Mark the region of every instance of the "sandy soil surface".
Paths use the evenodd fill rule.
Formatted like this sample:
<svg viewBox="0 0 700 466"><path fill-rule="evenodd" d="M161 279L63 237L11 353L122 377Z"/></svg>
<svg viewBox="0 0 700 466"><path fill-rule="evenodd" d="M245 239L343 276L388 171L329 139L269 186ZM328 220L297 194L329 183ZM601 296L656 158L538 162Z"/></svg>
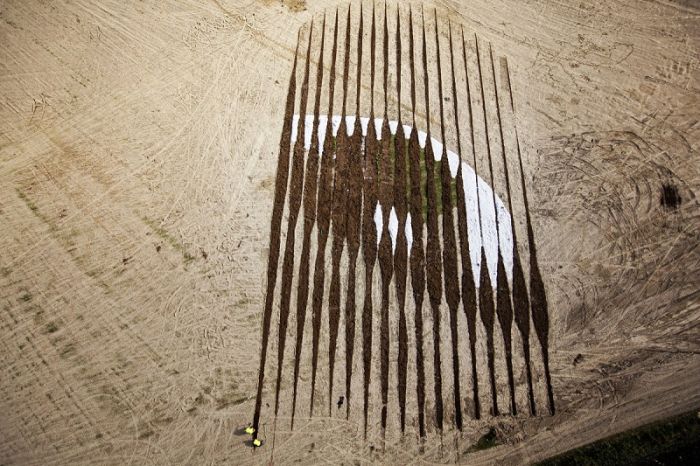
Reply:
<svg viewBox="0 0 700 466"><path fill-rule="evenodd" d="M302 365L300 379L304 389L294 430L289 427L291 384L283 385L280 415L275 422L266 404L274 401L274 369L268 365L261 433L267 444L254 453L233 430L251 420L256 389L272 203L285 97L299 28L343 2L225 0L136 3L38 0L0 2L0 341L0 464L234 464L455 462L521 464L550 456L627 428L700 407L700 268L698 191L700 184L699 8L690 0L424 2L488 42L509 59L541 269L549 300L551 369L558 414L466 418L463 433L431 430L421 452L415 426L415 394L409 393L406 435L400 437L394 415L383 446L375 424L363 442L362 413L307 416L310 363ZM502 445L481 452L465 452L493 426ZM538 406L547 406L540 356L532 349ZM519 406L526 407L523 363L515 358ZM506 400L505 366L498 366L500 399ZM408 360L408 385L414 387L415 358ZM462 380L469 376L465 349ZM390 397L390 413L397 413L398 402ZM355 374L363 369L357 349ZM359 376L352 390L362 392Z"/></svg>

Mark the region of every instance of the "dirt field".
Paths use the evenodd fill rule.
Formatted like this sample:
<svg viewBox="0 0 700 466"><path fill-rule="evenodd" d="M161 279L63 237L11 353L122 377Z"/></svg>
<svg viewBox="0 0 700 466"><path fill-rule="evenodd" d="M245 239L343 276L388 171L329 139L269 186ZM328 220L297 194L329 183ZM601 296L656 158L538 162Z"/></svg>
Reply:
<svg viewBox="0 0 700 466"><path fill-rule="evenodd" d="M400 434L395 384L398 350L392 347L386 440L380 439L380 389L369 393L373 414L367 440L363 440L361 401L363 362L356 346L352 415L318 408L309 420L310 338L305 335L295 426L290 428L295 320L290 320L278 418L274 418L277 336L271 336L259 435L267 443L254 453L234 431L254 416L278 149L298 30L348 2L226 0L163 2L7 1L0 3L0 324L0 464L140 464L433 463L454 462L519 464L537 460L647 422L700 408L700 267L698 190L700 186L700 97L699 88L700 9L693 0L536 1L425 1L423 6L482 39L509 60L539 263L549 303L549 350L556 414L549 416L541 355L532 334L533 372L538 416L529 416L520 339L513 329L517 416L510 416L502 341L495 350L501 416L489 416L487 358L478 359L483 418L473 420L468 347L461 354L463 432L446 427L441 437L431 422L422 448L418 441L415 356L408 357L407 433ZM453 424L451 362L444 361L446 424ZM335 387L345 387L345 325L339 339ZM426 417L434 415L431 351L426 353ZM319 362L318 406L328 403L327 357ZM467 451L493 427L499 446L479 451ZM450 351L448 305L442 300L442 349ZM521 244L526 238L523 207L515 207L513 215ZM381 286L379 266L374 269L375 309L378 314ZM500 171L494 183L501 200L507 196ZM363 251L359 251L357 281L364 283ZM413 315L411 287L406 290L406 314ZM381 371L379 358L371 360L376 375ZM477 352L487 354L481 333ZM522 192L516 191L515 206L522 206ZM387 325L397 332L395 316ZM426 292L424 315L430 315Z"/></svg>

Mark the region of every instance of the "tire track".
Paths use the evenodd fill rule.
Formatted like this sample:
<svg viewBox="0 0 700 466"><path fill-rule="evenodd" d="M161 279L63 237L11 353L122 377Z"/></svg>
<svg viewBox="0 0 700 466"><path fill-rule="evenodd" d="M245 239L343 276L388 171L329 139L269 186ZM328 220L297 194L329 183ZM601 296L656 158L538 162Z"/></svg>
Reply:
<svg viewBox="0 0 700 466"><path fill-rule="evenodd" d="M291 73L285 109L284 119L281 137L272 213L270 233L270 250L268 260L267 285L262 327L262 338L258 378L258 383L253 421L253 428L257 437L262 401L262 395L270 325L277 274L277 268L279 257L281 220L286 195L289 166L289 155L291 143L291 130L296 90L296 72L298 51L301 31L299 31L293 65Z"/></svg>
<svg viewBox="0 0 700 466"><path fill-rule="evenodd" d="M335 163L334 158L335 146L332 134L332 122L334 93L336 76L336 68L338 21L338 10L336 9L335 16L333 44L329 83L329 112L323 145L323 155L321 159L321 165L320 182L318 198L317 250L314 269L314 282L312 310L312 370L310 404L309 417L313 415L316 379L318 364L318 357L325 277L325 252L329 234L331 215L331 205L334 187L334 169Z"/></svg>
<svg viewBox="0 0 700 466"><path fill-rule="evenodd" d="M293 428L296 408L298 381L308 298L309 286L310 251L310 242L312 230L316 220L316 204L318 185L319 151L318 133L320 106L323 76L323 60L325 41L325 33L326 19L324 14L322 26L321 44L317 69L317 78L315 95L314 114L311 145L306 162L306 177L303 194L304 212L304 228L297 295L296 334L293 395L290 428Z"/></svg>
<svg viewBox="0 0 700 466"><path fill-rule="evenodd" d="M285 243L285 250L283 264L281 290L280 317L278 340L278 354L277 375L275 393L275 408L274 413L277 417L279 406L279 394L281 386L282 372L286 339L294 264L295 238L295 231L302 199L302 192L304 181L304 163L305 149L304 145L305 119L300 117L298 135L293 151L292 166L290 183L288 228ZM305 116L308 98L308 88L311 48L313 33L313 23L312 21L309 34L304 75L301 92L300 115Z"/></svg>

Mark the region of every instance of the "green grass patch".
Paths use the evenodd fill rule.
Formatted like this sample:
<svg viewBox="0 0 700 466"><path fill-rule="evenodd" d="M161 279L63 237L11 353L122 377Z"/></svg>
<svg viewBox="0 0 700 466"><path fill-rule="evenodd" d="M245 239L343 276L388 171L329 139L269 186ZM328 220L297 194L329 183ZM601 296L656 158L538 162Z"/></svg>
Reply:
<svg viewBox="0 0 700 466"><path fill-rule="evenodd" d="M171 235L162 227L157 223L147 217L143 217L142 219L146 225L147 225L163 240L168 243L176 250L182 254L185 264L187 264L194 260L194 256L186 250L186 248L175 238Z"/></svg>
<svg viewBox="0 0 700 466"><path fill-rule="evenodd" d="M58 325L54 322L51 322L46 325L46 333L55 333L59 329Z"/></svg>
<svg viewBox="0 0 700 466"><path fill-rule="evenodd" d="M25 204L34 215L43 222L47 224L51 232L55 232L55 227L44 214L41 213L38 207L25 193L18 189L16 189L17 195Z"/></svg>
<svg viewBox="0 0 700 466"><path fill-rule="evenodd" d="M496 432L495 428L490 428L488 432L481 437L475 444L465 451L465 453L471 453L488 449L492 448L500 444Z"/></svg>
<svg viewBox="0 0 700 466"><path fill-rule="evenodd" d="M441 172L443 163L449 163L446 159L438 161L434 161L433 168L433 177L435 182L436 202L437 214L442 215L442 183ZM428 204L426 184L428 176L425 160L425 149L420 149L420 170L422 197L422 210L424 221L427 216ZM404 156L405 166L407 197L407 205L410 206L411 192L410 165L410 155L408 151L409 140L406 140ZM396 165L396 158L395 149L396 135L392 135L389 154L391 162L392 172L392 178ZM450 188L453 209L455 209L457 204L457 190L456 178L450 177ZM380 180L382 175L379 172L381 165L380 161L381 153L378 153L376 161Z"/></svg>
<svg viewBox="0 0 700 466"><path fill-rule="evenodd" d="M630 464L692 464L694 459L700 458L700 419L697 410L680 416L647 425L612 436L570 451L546 460L538 464L547 466L562 465L607 465Z"/></svg>
<svg viewBox="0 0 700 466"><path fill-rule="evenodd" d="M30 199L28 197L26 194L18 189L16 189L16 193L17 192L19 197L26 205L30 210L36 214L37 212L38 214L38 208L36 204Z"/></svg>
<svg viewBox="0 0 700 466"><path fill-rule="evenodd" d="M76 353L76 349L74 344L72 343L68 343L64 346L63 346L59 352L59 356L62 358L68 358L74 356Z"/></svg>

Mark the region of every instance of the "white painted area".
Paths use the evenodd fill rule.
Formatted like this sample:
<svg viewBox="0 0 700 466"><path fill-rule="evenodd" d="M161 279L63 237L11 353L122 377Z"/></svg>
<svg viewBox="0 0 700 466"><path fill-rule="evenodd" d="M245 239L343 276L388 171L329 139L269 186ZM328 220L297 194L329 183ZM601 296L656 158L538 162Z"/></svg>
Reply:
<svg viewBox="0 0 700 466"><path fill-rule="evenodd" d="M375 118L374 122L375 128L375 133L377 137L378 140L381 140L382 136L382 129L383 119L381 118Z"/></svg>
<svg viewBox="0 0 700 466"><path fill-rule="evenodd" d="M405 227L405 233L407 241L407 246L410 256L410 252L412 248L413 240L413 234L411 220L411 216L408 212Z"/></svg>
<svg viewBox="0 0 700 466"><path fill-rule="evenodd" d="M293 144L296 142L298 129L299 116L298 114L294 114L292 119L291 138L291 143Z"/></svg>
<svg viewBox="0 0 700 466"><path fill-rule="evenodd" d="M348 136L352 136L354 134L354 130L356 117L354 116L346 116L346 127L347 131L346 131Z"/></svg>
<svg viewBox="0 0 700 466"><path fill-rule="evenodd" d="M339 129L342 118L340 115L333 115L332 118L332 131L333 137L337 137L337 133Z"/></svg>
<svg viewBox="0 0 700 466"><path fill-rule="evenodd" d="M493 203L493 191L486 181L479 177L478 182L479 204L481 212L481 223L483 227L483 242L489 274L494 289L496 285L498 247L499 243L508 279L512 280L513 252L513 243L511 225L511 217L503 201L496 195L496 210ZM477 205L477 183L474 169L463 160L462 164L463 188L465 193L468 229L470 245L470 257L477 287L479 287L481 259L481 230ZM392 249L395 250L398 230L398 219L392 206L387 227L392 240ZM378 245L384 228L381 204L376 205L374 220L377 232ZM459 156L448 148L447 156L452 178L456 177L459 165ZM309 150L313 125L313 115L307 115L305 119L305 148ZM443 144L431 136L431 142L436 162L442 159ZM319 115L319 146L322 153L322 142L325 135L327 116ZM410 254L413 242L413 238L409 214L405 229ZM292 129L292 142L296 141L299 116L294 114ZM334 115L332 119L333 125L333 135L336 136L342 116ZM424 149L428 134L418 129L419 144ZM374 123L378 138L381 139L382 118L375 118ZM362 134L366 136L369 118L361 116ZM355 116L346 117L349 134L353 132ZM389 120L389 124L392 134L396 134L398 122ZM411 125L403 125L405 138L409 138L412 129ZM498 236L496 232L496 211L498 212Z"/></svg>
<svg viewBox="0 0 700 466"><path fill-rule="evenodd" d="M423 131L419 130L417 132L418 134L419 144L422 149L424 149L426 145L427 133Z"/></svg>
<svg viewBox="0 0 700 466"><path fill-rule="evenodd" d="M396 248L396 244L398 232L398 226L399 224L397 215L394 207L392 207L389 218L388 229L390 234L392 246L392 252L395 253Z"/></svg>
<svg viewBox="0 0 700 466"><path fill-rule="evenodd" d="M508 280L512 279L513 256L512 258L513 244L511 225L511 217L501 199L496 195L496 204L498 212L498 241L496 233L496 218L493 201L493 193L489 184L479 176L478 187L478 204L481 210L481 222L483 226L483 240L487 263L492 285L496 286L497 259L498 251L497 247L499 242ZM479 215L477 207L477 184L474 169L462 161L462 173L467 215L468 232L470 243L470 256L474 272L475 280L478 284L480 277L481 255L481 242Z"/></svg>
<svg viewBox="0 0 700 466"><path fill-rule="evenodd" d="M313 127L314 119L313 115L307 115L305 119L305 124L304 145L307 150L311 147L312 131ZM320 122L320 117L319 120Z"/></svg>
<svg viewBox="0 0 700 466"><path fill-rule="evenodd" d="M377 246L380 242L383 229L383 221L382 210L381 206L378 202L375 209L374 221L376 228L376 236Z"/></svg>
<svg viewBox="0 0 700 466"><path fill-rule="evenodd" d="M328 121L328 117L324 115L319 116L318 139L319 149L319 155L322 156L323 154L323 143L325 138Z"/></svg>
<svg viewBox="0 0 700 466"><path fill-rule="evenodd" d="M368 128L368 124L370 119L369 117L360 117L361 126L362 130L362 135L366 137Z"/></svg>
<svg viewBox="0 0 700 466"><path fill-rule="evenodd" d="M389 120L389 127L392 135L396 135L396 131L398 126L398 121L394 120Z"/></svg>

